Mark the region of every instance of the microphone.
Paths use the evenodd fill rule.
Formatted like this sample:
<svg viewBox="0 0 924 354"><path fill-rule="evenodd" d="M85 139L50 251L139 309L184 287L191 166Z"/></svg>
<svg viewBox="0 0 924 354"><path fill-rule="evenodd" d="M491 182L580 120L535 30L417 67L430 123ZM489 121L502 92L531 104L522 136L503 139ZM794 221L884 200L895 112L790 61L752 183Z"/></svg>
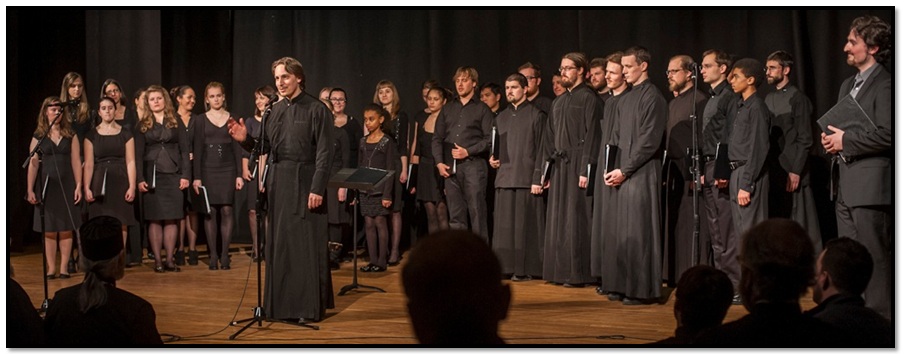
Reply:
<svg viewBox="0 0 924 354"><path fill-rule="evenodd" d="M698 78L700 74L700 70L702 69L701 65L697 63L694 61L695 62L691 62L688 69L692 73L691 77L692 79L696 79Z"/></svg>

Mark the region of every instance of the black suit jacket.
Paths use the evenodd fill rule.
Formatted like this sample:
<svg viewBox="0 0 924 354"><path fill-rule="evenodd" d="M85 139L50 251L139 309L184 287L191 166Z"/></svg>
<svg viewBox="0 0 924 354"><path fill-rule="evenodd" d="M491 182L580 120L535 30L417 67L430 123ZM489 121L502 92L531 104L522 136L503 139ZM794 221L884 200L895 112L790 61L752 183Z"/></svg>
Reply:
<svg viewBox="0 0 924 354"><path fill-rule="evenodd" d="M811 316L831 325L846 333L851 337L859 339L861 347L891 348L895 346L895 337L894 328L890 322L875 311L865 306L863 297L838 294L830 297L816 307L804 314Z"/></svg>
<svg viewBox="0 0 924 354"><path fill-rule="evenodd" d="M881 205L889 205L893 203L892 196L893 151L892 142L893 104L892 97L892 76L882 65L878 65L861 87L855 98L877 127L877 130L867 133L852 131L844 133L842 155L850 162L846 163L838 158L840 191L846 205L850 207ZM840 88L838 98L844 98L855 85L855 76L844 81Z"/></svg>

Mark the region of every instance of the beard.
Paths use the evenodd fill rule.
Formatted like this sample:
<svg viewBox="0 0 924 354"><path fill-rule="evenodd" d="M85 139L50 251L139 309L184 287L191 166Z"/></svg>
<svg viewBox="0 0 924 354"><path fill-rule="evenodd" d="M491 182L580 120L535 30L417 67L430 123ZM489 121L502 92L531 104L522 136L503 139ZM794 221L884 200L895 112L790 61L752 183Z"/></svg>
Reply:
<svg viewBox="0 0 924 354"><path fill-rule="evenodd" d="M670 91L680 92L683 88L685 84L686 83L675 82L677 81L672 81L669 83L669 87Z"/></svg>
<svg viewBox="0 0 924 354"><path fill-rule="evenodd" d="M577 80L572 80L569 78L563 76L560 84L563 88L567 89L572 87L575 85L575 81Z"/></svg>

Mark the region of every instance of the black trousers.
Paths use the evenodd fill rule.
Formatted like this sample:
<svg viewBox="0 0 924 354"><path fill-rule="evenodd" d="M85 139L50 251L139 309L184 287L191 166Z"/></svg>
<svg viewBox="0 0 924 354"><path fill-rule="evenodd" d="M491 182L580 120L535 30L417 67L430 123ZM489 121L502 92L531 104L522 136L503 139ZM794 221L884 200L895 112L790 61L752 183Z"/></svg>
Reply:
<svg viewBox="0 0 924 354"><path fill-rule="evenodd" d="M487 183L487 165L484 159L475 157L468 160L456 160L456 173L447 178L445 184L447 204L450 220L450 229L469 229L477 234L487 241L489 235L487 219L488 212L485 191Z"/></svg>
<svg viewBox="0 0 924 354"><path fill-rule="evenodd" d="M893 320L894 308L893 300L894 290L894 233L893 216L894 210L892 205L856 207L850 207L845 204L842 198L844 191L840 190L837 197L836 210L839 237L849 237L863 244L869 251L873 259L873 274L865 293L866 305L888 319Z"/></svg>
<svg viewBox="0 0 924 354"><path fill-rule="evenodd" d="M731 280L736 291L740 278L740 266L737 259L739 243L739 236L735 229L732 219L732 203L730 195L730 188L720 189L715 185L714 172L715 161L710 161L705 164L703 195L705 200L705 223L712 237L712 244L715 268L725 272Z"/></svg>

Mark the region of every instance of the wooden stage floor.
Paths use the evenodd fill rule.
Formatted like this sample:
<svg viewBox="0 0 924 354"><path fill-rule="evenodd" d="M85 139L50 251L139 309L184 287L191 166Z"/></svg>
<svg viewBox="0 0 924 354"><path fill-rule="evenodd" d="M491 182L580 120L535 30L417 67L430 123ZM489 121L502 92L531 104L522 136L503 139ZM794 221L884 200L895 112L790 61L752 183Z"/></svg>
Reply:
<svg viewBox="0 0 924 354"><path fill-rule="evenodd" d="M232 341L227 338L239 329L241 325L228 327L231 321L252 317L256 299L256 266L252 264L241 245L232 245L232 270L209 271L203 247L199 246L202 257L198 266L183 266L180 273L153 273L153 261L146 258L142 266L126 269L126 276L117 285L152 302L156 312L158 329L169 344L210 345L242 344L249 345L287 344L294 345L408 345L416 343L405 307L405 300L400 282L400 265L381 273L359 273L359 283L385 289L385 294L364 289L335 297L336 308L328 311L328 317L319 324L319 331L278 323L264 323L262 327L253 326ZM648 343L671 336L676 325L673 315L673 293L666 304L626 306L596 294L593 287L571 288L550 285L541 280L512 283L513 300L508 317L500 326L501 335L510 344L533 345L624 345ZM41 253L11 255L11 263L15 272L14 277L29 294L37 308L43 300ZM333 271L334 292L352 282L352 263L342 263L342 269ZM49 280L49 298L56 290L81 282L82 273L70 278ZM734 320L746 314L744 307L733 305L725 321ZM814 307L809 293L801 301L803 309Z"/></svg>

